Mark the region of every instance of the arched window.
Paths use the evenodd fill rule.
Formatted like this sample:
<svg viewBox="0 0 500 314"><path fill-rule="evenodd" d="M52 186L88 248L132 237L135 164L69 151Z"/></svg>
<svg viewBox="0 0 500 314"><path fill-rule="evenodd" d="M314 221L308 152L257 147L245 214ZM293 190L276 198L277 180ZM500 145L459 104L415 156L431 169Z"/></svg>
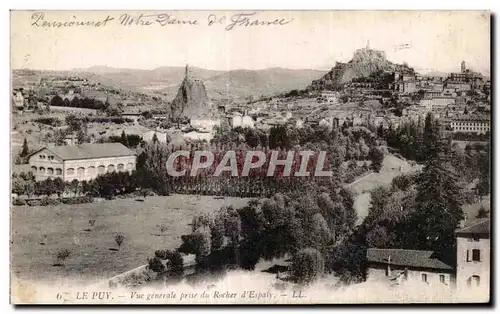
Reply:
<svg viewBox="0 0 500 314"><path fill-rule="evenodd" d="M109 164L111 165L108 165L107 170L109 172L114 172L115 170L115 166L113 164Z"/></svg>
<svg viewBox="0 0 500 314"><path fill-rule="evenodd" d="M44 167L40 167L39 169L39 173L45 173L45 168Z"/></svg>
<svg viewBox="0 0 500 314"><path fill-rule="evenodd" d="M468 278L467 283L468 287L478 287L480 284L480 276L476 275L474 275Z"/></svg>
<svg viewBox="0 0 500 314"><path fill-rule="evenodd" d="M36 166L32 166L31 168L34 173L37 172L37 167Z"/></svg>
<svg viewBox="0 0 500 314"><path fill-rule="evenodd" d="M67 175L73 175L74 173L74 168L68 168L67 171Z"/></svg>
<svg viewBox="0 0 500 314"><path fill-rule="evenodd" d="M88 168L87 169L88 174L95 174L96 169L95 168L94 166L91 166Z"/></svg>
<svg viewBox="0 0 500 314"><path fill-rule="evenodd" d="M117 169L119 172L124 171L124 164L118 164L117 167Z"/></svg>
<svg viewBox="0 0 500 314"><path fill-rule="evenodd" d="M127 169L128 171L132 171L134 167L133 163L128 163L127 165Z"/></svg>
<svg viewBox="0 0 500 314"><path fill-rule="evenodd" d="M99 166L98 167L98 173L101 174L105 173L105 166L101 165Z"/></svg>
<svg viewBox="0 0 500 314"><path fill-rule="evenodd" d="M61 168L57 168L55 169L56 175L62 175L62 169Z"/></svg>
<svg viewBox="0 0 500 314"><path fill-rule="evenodd" d="M52 168L47 168L47 174L49 175L53 175L54 171L54 169Z"/></svg>
<svg viewBox="0 0 500 314"><path fill-rule="evenodd" d="M77 174L80 175L84 175L85 173L85 168L83 167L79 167L77 170Z"/></svg>

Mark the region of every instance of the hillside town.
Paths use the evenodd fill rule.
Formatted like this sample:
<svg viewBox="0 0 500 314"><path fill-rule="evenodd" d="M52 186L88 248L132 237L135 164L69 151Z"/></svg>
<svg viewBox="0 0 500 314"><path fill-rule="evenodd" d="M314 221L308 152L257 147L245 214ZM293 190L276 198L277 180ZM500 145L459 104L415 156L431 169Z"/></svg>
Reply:
<svg viewBox="0 0 500 314"><path fill-rule="evenodd" d="M356 50L349 63L336 62L333 68L305 86L274 95L257 95L251 99L211 99L203 80L195 75L187 64L176 95L169 99L166 95L129 91L76 75L38 73L39 80L26 80L12 89L12 208L14 227L20 234L13 236L13 268L16 276L43 276L44 269L65 268L70 275L91 273L90 267L64 266L80 263L77 245L65 251L63 241L58 241L56 261L51 268L48 256L34 266L23 259L31 250L42 255L55 240L53 232L38 227L35 235L22 235L20 224L36 222L46 210L71 220L68 211L81 209L79 227L89 236L107 235L111 247L96 255L110 286L134 287L192 278L203 270L215 273L233 268L257 271L264 261L278 260L276 270L267 269L273 281L286 286L310 284L325 277L334 291L352 285L375 282L382 289L419 285L461 292L480 289L487 296L490 286L490 173L491 79L469 67L466 60L444 76L431 76L419 73L409 65L391 63L383 52L367 46ZM303 178L299 181L255 172L248 178L225 175L218 177L210 176L211 169L191 176L171 177L164 166L168 157L176 151L212 151L218 161L225 151L298 151L306 148L313 151L326 151L328 167L335 175L331 178ZM103 231L111 226L105 224L115 214L132 224L152 219L133 234L113 220L112 227L120 232ZM120 254L133 254L134 247L141 255L130 264L118 264ZM143 233L147 227L148 245L133 239ZM196 212L188 207L196 203L206 205L206 210ZM14 70L17 77L33 75L26 70ZM166 206L168 210L160 214L155 210ZM72 231L67 229L63 235L71 238ZM179 167L189 167L179 160Z"/></svg>

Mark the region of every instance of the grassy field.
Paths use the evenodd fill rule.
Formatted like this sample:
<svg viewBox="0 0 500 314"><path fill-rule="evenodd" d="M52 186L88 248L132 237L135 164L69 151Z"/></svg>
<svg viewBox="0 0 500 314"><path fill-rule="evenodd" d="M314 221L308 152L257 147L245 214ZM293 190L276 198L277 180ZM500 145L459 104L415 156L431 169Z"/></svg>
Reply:
<svg viewBox="0 0 500 314"><path fill-rule="evenodd" d="M92 283L98 280L110 277L133 268L147 263L147 258L152 256L157 249L173 249L179 246L181 242L180 236L189 233L191 219L196 213L211 212L225 205L233 205L238 208L246 205L249 199L239 198L216 199L209 196L172 195L165 197L148 197L143 203L132 199L121 199L76 205L63 205L40 207L16 206L11 209L11 267L12 275L20 279L59 283L68 281L77 284ZM63 262L64 266L53 266L56 261L56 253L63 248L71 251L70 256ZM125 238L120 249L116 251L117 246L114 240L115 234L122 234ZM168 228L161 236L158 226L163 224ZM96 223L89 232L89 219L95 219Z"/></svg>
<svg viewBox="0 0 500 314"><path fill-rule="evenodd" d="M355 195L355 201L354 206L358 215L358 225L368 214L370 199L370 191L378 186L387 186L391 184L393 178L403 173L410 173L421 169L422 165L412 165L405 160L398 158L395 155L387 154L384 159L382 168L379 173L371 173L362 178L359 179L348 185L348 188L352 190Z"/></svg>

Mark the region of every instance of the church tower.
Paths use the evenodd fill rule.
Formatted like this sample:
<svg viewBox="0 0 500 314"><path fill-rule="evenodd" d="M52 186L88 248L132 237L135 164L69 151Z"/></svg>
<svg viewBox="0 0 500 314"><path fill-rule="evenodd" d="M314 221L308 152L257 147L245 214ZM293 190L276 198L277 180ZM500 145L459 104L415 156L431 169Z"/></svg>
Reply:
<svg viewBox="0 0 500 314"><path fill-rule="evenodd" d="M187 79L189 75L189 71L188 64L186 64L185 69L185 78Z"/></svg>
<svg viewBox="0 0 500 314"><path fill-rule="evenodd" d="M461 73L465 73L466 71L466 65L465 61L462 61L461 64Z"/></svg>

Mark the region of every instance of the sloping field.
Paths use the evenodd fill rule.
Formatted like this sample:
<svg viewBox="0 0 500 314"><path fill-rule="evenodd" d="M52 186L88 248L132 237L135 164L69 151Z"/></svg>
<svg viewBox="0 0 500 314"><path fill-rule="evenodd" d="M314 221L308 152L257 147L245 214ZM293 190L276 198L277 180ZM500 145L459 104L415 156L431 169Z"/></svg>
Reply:
<svg viewBox="0 0 500 314"><path fill-rule="evenodd" d="M35 280L50 283L57 283L68 280L78 283L91 283L101 279L110 277L146 263L148 257L152 257L156 249L173 249L179 246L181 242L180 235L189 234L192 217L197 213L212 212L224 205L233 205L238 208L246 205L249 199L239 198L216 199L209 196L174 195L163 197L159 196L149 197L142 203L133 199L121 199L75 205L62 205L41 207L17 206L11 208L11 265L12 275L23 280ZM57 252L62 249L67 249L71 252L68 258L61 263L65 266L55 266ZM114 238L116 234L124 234L124 240L119 250ZM160 234L159 225L164 225L167 230ZM96 219L95 225L90 228L89 219Z"/></svg>

